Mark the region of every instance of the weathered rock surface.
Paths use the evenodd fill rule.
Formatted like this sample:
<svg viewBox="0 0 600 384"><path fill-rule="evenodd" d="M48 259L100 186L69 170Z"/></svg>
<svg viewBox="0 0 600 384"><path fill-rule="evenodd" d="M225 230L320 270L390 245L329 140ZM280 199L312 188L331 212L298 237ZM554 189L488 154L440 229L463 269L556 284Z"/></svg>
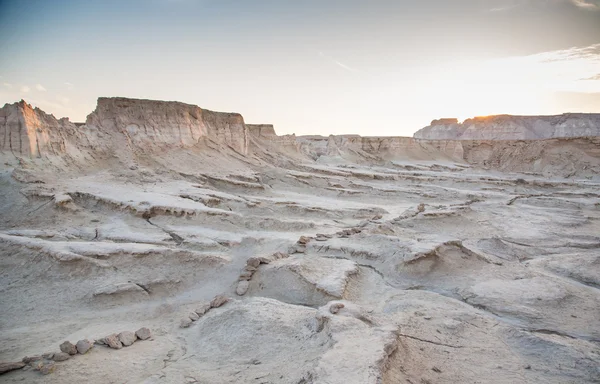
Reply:
<svg viewBox="0 0 600 384"><path fill-rule="evenodd" d="M49 354L4 377L12 381L37 383L88 382L200 383L353 384L440 383L595 383L599 371L600 287L599 137L534 140L429 140L412 138L343 136L279 138L271 127L246 127L248 138L247 155L236 146L234 138L195 135L209 116L202 111L202 121L193 122L194 107L177 104L113 99L101 102L89 124L78 124L75 133L46 122L36 134L49 130L50 141L38 140L39 152L1 150L0 193L0 267L3 283L0 298L0 358L6 362L48 351L47 345L148 325L131 336L148 340L118 351L103 347L63 364L69 353L52 353L60 372L45 377L31 370L43 368ZM124 346L116 333L95 343L118 349ZM214 119L224 134L237 121ZM28 137L32 131L9 124L12 131ZM175 330L182 317L188 330ZM234 293L245 295L224 304Z"/></svg>
<svg viewBox="0 0 600 384"><path fill-rule="evenodd" d="M118 338L121 343L125 347L132 345L137 339L137 337L135 333L130 331L124 331L118 334Z"/></svg>
<svg viewBox="0 0 600 384"><path fill-rule="evenodd" d="M60 349L61 351L69 354L69 355L73 355L77 354L77 346L68 341L64 341L60 346Z"/></svg>
<svg viewBox="0 0 600 384"><path fill-rule="evenodd" d="M152 333L151 333L150 329L144 327L139 329L135 332L135 334L139 340L146 340L152 337Z"/></svg>
<svg viewBox="0 0 600 384"><path fill-rule="evenodd" d="M110 335L105 337L104 340L105 344L109 347L115 349L120 349L124 346L123 345L120 339L117 334L112 334Z"/></svg>
<svg viewBox="0 0 600 384"><path fill-rule="evenodd" d="M504 115L480 117L465 120L462 124L456 119L442 119L432 121L431 125L416 132L413 138L433 140L531 140L572 137L585 137L600 136L600 114L569 113L555 116L518 116Z"/></svg>
<svg viewBox="0 0 600 384"><path fill-rule="evenodd" d="M93 342L89 340L85 339L83 340L79 340L76 345L77 351L80 354L86 354L93 346Z"/></svg>
<svg viewBox="0 0 600 384"><path fill-rule="evenodd" d="M60 353L55 353L51 359L57 362L65 361L69 359L71 355L67 354L69 353L59 352Z"/></svg>
<svg viewBox="0 0 600 384"><path fill-rule="evenodd" d="M2 374L15 370L23 368L26 364L23 362L0 362L0 374Z"/></svg>

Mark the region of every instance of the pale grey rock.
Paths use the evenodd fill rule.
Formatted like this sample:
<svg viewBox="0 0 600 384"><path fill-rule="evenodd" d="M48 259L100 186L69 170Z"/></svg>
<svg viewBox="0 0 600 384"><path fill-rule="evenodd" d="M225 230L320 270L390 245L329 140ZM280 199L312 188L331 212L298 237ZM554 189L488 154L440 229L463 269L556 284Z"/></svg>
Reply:
<svg viewBox="0 0 600 384"><path fill-rule="evenodd" d="M76 345L77 351L80 354L84 354L88 352L93 346L93 342L89 340L85 339L83 340L79 340Z"/></svg>
<svg viewBox="0 0 600 384"><path fill-rule="evenodd" d="M23 362L0 362L0 374L4 374L4 373L19 369L20 369L26 366L27 365Z"/></svg>
<svg viewBox="0 0 600 384"><path fill-rule="evenodd" d="M39 368L39 372L43 375L47 375L50 374L54 372L56 368L56 364L53 362L46 362L42 364L43 365Z"/></svg>
<svg viewBox="0 0 600 384"><path fill-rule="evenodd" d="M118 334L118 336L119 341L120 341L124 347L130 346L131 345L136 341L137 337L134 332L128 331L124 331Z"/></svg>
<svg viewBox="0 0 600 384"><path fill-rule="evenodd" d="M244 281L239 281L236 290L236 294L240 296L242 296L246 294L249 288L249 281Z"/></svg>
<svg viewBox="0 0 600 384"><path fill-rule="evenodd" d="M150 329L146 328L147 327L143 327L139 329L135 332L135 334L139 340L146 340L152 337L152 333L151 333Z"/></svg>
<svg viewBox="0 0 600 384"><path fill-rule="evenodd" d="M111 348L116 349L120 349L124 346L123 345L119 338L117 334L112 334L110 335L105 337L104 340L105 344Z"/></svg>
<svg viewBox="0 0 600 384"><path fill-rule="evenodd" d="M195 309L196 314L201 317L202 316L208 312L211 308L211 304L209 303L203 303Z"/></svg>
<svg viewBox="0 0 600 384"><path fill-rule="evenodd" d="M230 300L229 298L223 295L219 295L214 298L213 299L210 304L212 308L216 308L220 307L226 303Z"/></svg>
<svg viewBox="0 0 600 384"><path fill-rule="evenodd" d="M43 359L43 357L39 355L34 355L36 356L25 356L22 360L23 363L28 364L32 363L33 362L39 361Z"/></svg>
<svg viewBox="0 0 600 384"><path fill-rule="evenodd" d="M180 324L180 328L187 328L191 326L193 322L192 321L189 317L184 317L186 318L181 319Z"/></svg>
<svg viewBox="0 0 600 384"><path fill-rule="evenodd" d="M260 259L255 257L252 257L247 260L247 265L252 267L257 268L260 264L261 263Z"/></svg>
<svg viewBox="0 0 600 384"><path fill-rule="evenodd" d="M200 317L197 313L193 312L192 311L189 315L190 320L195 321L197 321Z"/></svg>
<svg viewBox="0 0 600 384"><path fill-rule="evenodd" d="M67 354L69 353L59 352L60 353L55 353L51 359L57 362L65 361L69 359L71 355Z"/></svg>

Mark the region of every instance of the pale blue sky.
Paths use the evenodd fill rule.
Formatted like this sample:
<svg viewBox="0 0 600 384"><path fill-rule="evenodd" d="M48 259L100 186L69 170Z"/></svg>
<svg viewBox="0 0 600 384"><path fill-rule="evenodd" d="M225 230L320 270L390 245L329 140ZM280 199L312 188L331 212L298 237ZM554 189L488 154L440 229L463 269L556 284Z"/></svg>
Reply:
<svg viewBox="0 0 600 384"><path fill-rule="evenodd" d="M93 110L98 96L120 96L182 101L217 111L240 111L249 123L274 123L278 133L317 134L410 135L434 118L497 114L550 114L566 112L600 112L600 0L472 0L386 1L326 0L285 1L281 0L56 0L36 1L0 0L0 104L23 99L58 117L66 116L80 122Z"/></svg>

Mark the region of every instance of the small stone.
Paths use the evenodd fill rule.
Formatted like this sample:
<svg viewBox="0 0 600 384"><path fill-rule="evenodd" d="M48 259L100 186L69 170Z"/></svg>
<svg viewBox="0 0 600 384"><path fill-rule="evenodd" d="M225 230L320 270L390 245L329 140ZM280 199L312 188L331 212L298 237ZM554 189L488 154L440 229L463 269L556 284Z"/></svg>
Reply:
<svg viewBox="0 0 600 384"><path fill-rule="evenodd" d="M529 370L531 369L531 365L526 365L524 368L524 369Z"/></svg>
<svg viewBox="0 0 600 384"><path fill-rule="evenodd" d="M195 321L199 320L200 316L196 313L195 312L191 312L189 315L190 320Z"/></svg>
<svg viewBox="0 0 600 384"><path fill-rule="evenodd" d="M424 203L420 203L418 207L417 206L417 211L420 213L425 211L425 205Z"/></svg>
<svg viewBox="0 0 600 384"><path fill-rule="evenodd" d="M104 341L108 347L115 349L121 349L123 346L116 333L111 335L104 337Z"/></svg>
<svg viewBox="0 0 600 384"><path fill-rule="evenodd" d="M257 269L258 268L253 266L247 265L246 266L244 269L244 271L250 272L252 273L256 272Z"/></svg>
<svg viewBox="0 0 600 384"><path fill-rule="evenodd" d="M146 340L152 337L151 331L148 328L144 327L143 327L138 330L135 333L138 339L142 340Z"/></svg>
<svg viewBox="0 0 600 384"><path fill-rule="evenodd" d="M77 354L77 349L75 345L68 341L64 341L60 346L60 350L71 355L73 355Z"/></svg>
<svg viewBox="0 0 600 384"><path fill-rule="evenodd" d="M433 368L432 366L432 370L437 373L441 373L442 371L438 368L434 366Z"/></svg>
<svg viewBox="0 0 600 384"><path fill-rule="evenodd" d="M69 359L71 355L67 354L69 353L60 352L59 353L55 353L52 359L57 362L65 361Z"/></svg>
<svg viewBox="0 0 600 384"><path fill-rule="evenodd" d="M299 243L297 244L302 244L304 245L310 242L311 238L306 236L301 236L297 242Z"/></svg>
<svg viewBox="0 0 600 384"><path fill-rule="evenodd" d="M89 340L85 339L83 340L79 340L76 345L77 350L79 354L84 354L88 352L93 346L93 342Z"/></svg>
<svg viewBox="0 0 600 384"><path fill-rule="evenodd" d="M211 304L209 303L203 303L203 304L196 308L195 312L201 317L202 316L208 312L211 308Z"/></svg>
<svg viewBox="0 0 600 384"><path fill-rule="evenodd" d="M53 360L52 359L54 355L54 352L50 352L42 354L42 358L49 360Z"/></svg>
<svg viewBox="0 0 600 384"><path fill-rule="evenodd" d="M335 303L331 305L329 309L331 314L337 314L339 311L340 310L346 306L342 303Z"/></svg>
<svg viewBox="0 0 600 384"><path fill-rule="evenodd" d="M191 326L192 322L192 320L188 317L184 318L180 321L180 328L187 328Z"/></svg>
<svg viewBox="0 0 600 384"><path fill-rule="evenodd" d="M120 341L124 347L130 346L131 345L136 341L137 337L134 332L128 331L124 331L118 334L118 336L119 341Z"/></svg>
<svg viewBox="0 0 600 384"><path fill-rule="evenodd" d="M321 242L328 241L329 239L325 237L317 236L316 239L316 241Z"/></svg>
<svg viewBox="0 0 600 384"><path fill-rule="evenodd" d="M239 280L250 280L252 278L253 274L253 272L249 271L243 271L240 275Z"/></svg>
<svg viewBox="0 0 600 384"><path fill-rule="evenodd" d="M25 356L22 360L23 363L28 364L37 361L42 360L42 356L37 355L35 356Z"/></svg>
<svg viewBox="0 0 600 384"><path fill-rule="evenodd" d="M247 260L247 265L252 267L257 268L260 264L261 263L260 259L255 257L252 257Z"/></svg>
<svg viewBox="0 0 600 384"><path fill-rule="evenodd" d="M20 361L22 362L0 362L0 374L1 374L15 370L20 369L26 366L25 362Z"/></svg>
<svg viewBox="0 0 600 384"><path fill-rule="evenodd" d="M239 282L236 289L236 294L240 296L242 296L246 294L249 288L249 281L239 281Z"/></svg>
<svg viewBox="0 0 600 384"><path fill-rule="evenodd" d="M213 299L210 304L212 308L216 308L220 307L226 303L230 300L229 298L223 295L219 295L214 298Z"/></svg>
<svg viewBox="0 0 600 384"><path fill-rule="evenodd" d="M424 319L426 320L430 320L433 318L430 316L425 316Z"/></svg>
<svg viewBox="0 0 600 384"><path fill-rule="evenodd" d="M42 375L47 375L55 371L56 367L56 364L53 362L47 362L42 365L39 370Z"/></svg>

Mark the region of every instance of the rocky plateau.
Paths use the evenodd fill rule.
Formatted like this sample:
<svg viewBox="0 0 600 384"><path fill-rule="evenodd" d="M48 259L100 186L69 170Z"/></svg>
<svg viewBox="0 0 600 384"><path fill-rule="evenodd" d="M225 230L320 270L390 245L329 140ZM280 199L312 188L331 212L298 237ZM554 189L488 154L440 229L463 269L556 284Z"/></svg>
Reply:
<svg viewBox="0 0 600 384"><path fill-rule="evenodd" d="M2 107L0 116L0 383L280 383L285 384L600 383L600 114L568 114L550 117L497 116L471 119L460 124L454 119L437 120L411 137L311 136L277 135L272 124L246 124L241 114L213 112L185 103L102 97L84 124L58 119L22 101Z"/></svg>

